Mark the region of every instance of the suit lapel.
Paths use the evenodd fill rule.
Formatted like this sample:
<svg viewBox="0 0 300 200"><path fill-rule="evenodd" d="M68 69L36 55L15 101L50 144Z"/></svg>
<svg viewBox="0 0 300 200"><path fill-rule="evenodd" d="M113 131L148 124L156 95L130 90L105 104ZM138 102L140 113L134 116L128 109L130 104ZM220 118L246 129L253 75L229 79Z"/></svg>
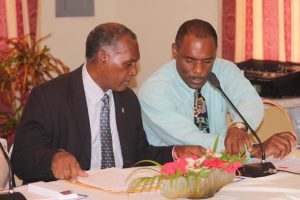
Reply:
<svg viewBox="0 0 300 200"><path fill-rule="evenodd" d="M90 168L91 156L91 135L89 119L86 100L84 90L82 78L82 65L80 68L76 69L73 73L70 84L69 101L71 109L79 131L77 132L80 134L80 138L82 143L77 146L82 149L82 155L80 156L80 160L85 164L84 168L88 169Z"/></svg>
<svg viewBox="0 0 300 200"><path fill-rule="evenodd" d="M130 154L128 149L129 147L128 145L126 136L128 136L127 131L124 125L125 125L126 121L125 114L127 109L126 108L126 103L125 105L123 101L122 103L122 92L113 92L115 107L116 122L119 136L122 154L123 160L123 165L127 167L126 163L130 162Z"/></svg>

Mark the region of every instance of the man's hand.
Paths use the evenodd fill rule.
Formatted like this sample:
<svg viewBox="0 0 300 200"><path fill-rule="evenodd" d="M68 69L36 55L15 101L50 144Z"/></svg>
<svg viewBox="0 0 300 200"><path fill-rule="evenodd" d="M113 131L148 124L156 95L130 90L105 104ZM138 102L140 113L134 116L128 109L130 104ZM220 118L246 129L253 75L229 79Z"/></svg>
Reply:
<svg viewBox="0 0 300 200"><path fill-rule="evenodd" d="M251 152L252 148L252 146L251 139L247 132L242 129L234 127L228 129L225 140L225 146L226 152L230 154L235 155L239 153L243 153L245 150L245 144L248 151Z"/></svg>
<svg viewBox="0 0 300 200"><path fill-rule="evenodd" d="M58 179L65 180L63 179L71 180L76 182L77 180L77 176L86 177L89 175L84 171L81 168L75 157L71 154L67 152L63 151L58 151L60 152L55 153L53 157L51 167L54 177Z"/></svg>
<svg viewBox="0 0 300 200"><path fill-rule="evenodd" d="M281 132L273 135L264 142L263 141L264 148L265 146L266 157L273 155L274 158L278 158L282 159L292 151L292 149L297 143L295 135L289 132ZM252 151L250 151L251 156L259 158L261 158L261 150L259 145L254 145Z"/></svg>
<svg viewBox="0 0 300 200"><path fill-rule="evenodd" d="M201 157L201 156L206 154L206 149L201 146L191 145L184 145L182 146L175 146L174 151L173 157L176 159L177 159L184 156L190 156L195 155Z"/></svg>

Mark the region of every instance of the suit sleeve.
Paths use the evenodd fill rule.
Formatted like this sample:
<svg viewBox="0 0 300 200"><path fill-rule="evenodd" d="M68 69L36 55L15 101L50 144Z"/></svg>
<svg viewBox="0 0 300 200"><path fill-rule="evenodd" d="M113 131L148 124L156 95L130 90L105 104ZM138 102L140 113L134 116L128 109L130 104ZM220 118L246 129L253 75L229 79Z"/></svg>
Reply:
<svg viewBox="0 0 300 200"><path fill-rule="evenodd" d="M38 87L33 89L23 113L19 127L17 129L13 150L12 159L12 165L13 171L17 176L25 181L33 182L39 180L50 181L54 179L51 169L51 164L53 156L57 151L56 149L51 149L52 133L51 121L47 103L41 94L40 88Z"/></svg>

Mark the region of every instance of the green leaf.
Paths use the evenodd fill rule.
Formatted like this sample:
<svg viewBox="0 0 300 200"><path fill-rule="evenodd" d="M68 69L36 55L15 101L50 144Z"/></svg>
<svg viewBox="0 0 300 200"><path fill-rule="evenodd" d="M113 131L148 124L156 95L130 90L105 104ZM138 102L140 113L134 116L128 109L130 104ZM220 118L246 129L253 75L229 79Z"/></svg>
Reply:
<svg viewBox="0 0 300 200"><path fill-rule="evenodd" d="M136 174L137 174L142 171L152 171L156 173L156 174L160 174L160 170L155 169L150 167L141 167L143 168L138 168L132 171L127 177L125 181L126 182Z"/></svg>
<svg viewBox="0 0 300 200"><path fill-rule="evenodd" d="M148 192L153 188L151 187L155 187L155 190L158 186L158 182L155 182L155 178L156 180L158 176L153 176L155 177L141 177L135 180L130 183L129 188L127 191L127 192L132 193L138 192L142 192L147 190Z"/></svg>
<svg viewBox="0 0 300 200"><path fill-rule="evenodd" d="M213 147L213 151L216 152L217 152L218 143L219 141L219 135L217 135L217 136L214 143Z"/></svg>
<svg viewBox="0 0 300 200"><path fill-rule="evenodd" d="M159 163L155 161L151 160L142 160L140 161L139 161L133 165L133 167L139 165L137 164L146 163L150 163L156 166L162 167L160 166L163 166Z"/></svg>
<svg viewBox="0 0 300 200"><path fill-rule="evenodd" d="M59 75L69 71L69 68L51 54L49 48L44 45L44 47L40 47L41 41L50 36L49 35L40 39L35 41L30 38L30 34L23 37L15 38L8 38L0 37L0 43L6 44L7 48L0 49L0 92L7 93L9 98L4 99L0 96L0 104L8 105L10 112L4 120L14 119L16 123L12 126L7 127L3 132L9 132L14 133L18 125L24 108L32 88ZM51 77L47 74L53 75Z"/></svg>

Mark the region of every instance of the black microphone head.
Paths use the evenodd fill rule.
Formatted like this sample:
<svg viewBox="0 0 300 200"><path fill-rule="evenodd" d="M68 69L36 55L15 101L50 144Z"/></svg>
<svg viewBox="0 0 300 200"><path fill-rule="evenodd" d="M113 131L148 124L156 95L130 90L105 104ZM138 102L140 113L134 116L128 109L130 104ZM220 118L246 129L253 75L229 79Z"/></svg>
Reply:
<svg viewBox="0 0 300 200"><path fill-rule="evenodd" d="M217 88L221 87L220 86L220 82L217 77L213 72L210 72L208 75L207 79L210 83L211 85Z"/></svg>

